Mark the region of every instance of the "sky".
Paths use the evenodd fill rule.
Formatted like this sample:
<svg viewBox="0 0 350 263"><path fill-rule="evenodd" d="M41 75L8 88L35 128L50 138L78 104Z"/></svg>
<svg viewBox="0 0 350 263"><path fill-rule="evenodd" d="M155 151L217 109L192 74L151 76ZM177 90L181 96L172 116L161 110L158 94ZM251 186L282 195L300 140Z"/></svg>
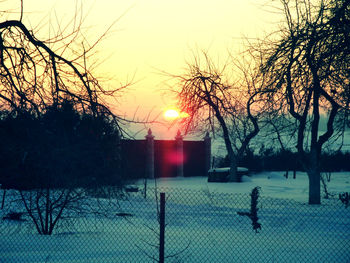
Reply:
<svg viewBox="0 0 350 263"><path fill-rule="evenodd" d="M82 27L86 43L93 43L112 25L108 33L95 49L95 53L91 60L99 65L94 70L96 76L104 81L103 85L114 87L130 83L129 87L111 105L115 112L130 119L144 120L148 115L150 121L156 118L164 125L147 125L129 126L130 130L138 137L146 134L145 129L151 128L156 138L173 138L176 134L178 127L173 127L163 117L164 110L174 105L176 101L168 91L175 81L169 75L180 75L184 73L187 63L191 62L195 53L202 50L208 52L215 62L219 64L227 61L229 52L235 55L244 50L244 38L252 38L261 37L275 27L278 20L273 13L267 11L266 0L179 0L175 1L165 0L136 0L132 1L98 0L23 0L24 13L23 20L26 25L36 30L42 40L58 31L58 27L63 29L72 25L72 17L83 18ZM21 0L2 0L0 4L0 10L10 10L11 12L1 15L16 19L20 17Z"/></svg>

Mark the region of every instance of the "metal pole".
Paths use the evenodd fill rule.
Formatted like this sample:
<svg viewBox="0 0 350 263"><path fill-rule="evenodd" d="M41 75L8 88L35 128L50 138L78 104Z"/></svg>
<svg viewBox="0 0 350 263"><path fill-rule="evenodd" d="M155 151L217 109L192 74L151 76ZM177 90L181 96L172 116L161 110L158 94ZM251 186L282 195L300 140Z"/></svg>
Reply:
<svg viewBox="0 0 350 263"><path fill-rule="evenodd" d="M159 249L159 263L164 263L164 255L165 231L165 193L160 193L160 213L159 218L160 222L160 232Z"/></svg>

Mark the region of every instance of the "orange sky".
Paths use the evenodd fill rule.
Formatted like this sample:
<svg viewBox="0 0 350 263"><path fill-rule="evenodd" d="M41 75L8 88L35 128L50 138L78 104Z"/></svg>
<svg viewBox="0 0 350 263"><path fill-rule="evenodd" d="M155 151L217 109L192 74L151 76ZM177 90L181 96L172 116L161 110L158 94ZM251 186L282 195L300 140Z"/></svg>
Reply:
<svg viewBox="0 0 350 263"><path fill-rule="evenodd" d="M226 61L228 50L234 54L243 50L242 43L243 36L252 38L262 36L275 26L273 14L266 12L265 0L137 0L133 1L129 0L86 0L82 1L64 0L24 0L24 23L36 28L40 27L41 39L46 39L48 34L52 34L58 30L58 24L62 28L69 27L77 7L82 10L83 24L84 36L88 42L93 43L114 21L118 20L104 40L97 46L95 58L100 64L95 73L105 79L110 79L103 84L107 86L118 86L131 81L135 83L113 105L119 114L129 117L135 116L141 120L151 112L151 117L159 116L163 121L161 112L176 102L166 95L166 90L171 83L160 71L164 71L173 74L181 74L186 66L186 61L191 61L193 51L204 50L208 51L214 61ZM2 16L19 19L20 0L6 0L0 2L0 10L12 10ZM168 130L154 125L150 125L157 138L171 138L175 136L177 127ZM146 131L140 133L143 137ZM143 127L136 127L137 131Z"/></svg>

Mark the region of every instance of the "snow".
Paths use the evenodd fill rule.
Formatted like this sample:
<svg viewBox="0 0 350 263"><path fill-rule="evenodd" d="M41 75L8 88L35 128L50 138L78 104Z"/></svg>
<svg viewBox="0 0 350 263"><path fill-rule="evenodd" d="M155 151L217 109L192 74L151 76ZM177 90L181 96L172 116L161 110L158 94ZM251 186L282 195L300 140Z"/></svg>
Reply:
<svg viewBox="0 0 350 263"><path fill-rule="evenodd" d="M243 183L208 183L205 177L175 178L161 178L156 181L157 190L166 192L166 255L175 254L173 258L168 258L165 262L346 262L350 262L350 208L346 209L336 196L339 192L350 192L350 172L333 173L327 189L334 197L330 200L322 200L322 205L308 206L308 180L305 173L297 172L296 179L283 177L284 172L265 172L243 177ZM157 257L157 249L152 246L157 244L157 207L153 188L148 188L146 200L141 193L129 193L127 200L118 200L118 210L113 210L109 217L92 216L76 217L73 223L62 223L53 236L39 236L28 222L20 222L2 221L0 225L0 263L22 262L155 262L150 257ZM259 200L259 222L263 225L258 234L252 230L251 221L247 216L238 216L237 211L250 211L250 191L257 186L261 187L261 196ZM9 211L22 209L7 199L5 209L0 211L1 218ZM126 218L115 216L119 211L134 215ZM154 187L154 180L149 180L148 187ZM142 189L142 181L135 183ZM110 203L101 198L100 202Z"/></svg>
<svg viewBox="0 0 350 263"><path fill-rule="evenodd" d="M306 173L298 171L294 180L290 171L288 179L284 177L285 172L276 171L278 172L265 172L253 174L242 177L242 183L208 183L206 177L170 178L162 178L157 180L157 186L162 187L177 188L195 190L208 190L211 192L241 194L245 194L250 193L253 188L257 186L261 187L261 195L276 198L286 198L304 202L308 202L308 178ZM350 192L350 172L340 172L331 174L331 181L327 183L328 191L331 193ZM140 180L139 185L143 184Z"/></svg>

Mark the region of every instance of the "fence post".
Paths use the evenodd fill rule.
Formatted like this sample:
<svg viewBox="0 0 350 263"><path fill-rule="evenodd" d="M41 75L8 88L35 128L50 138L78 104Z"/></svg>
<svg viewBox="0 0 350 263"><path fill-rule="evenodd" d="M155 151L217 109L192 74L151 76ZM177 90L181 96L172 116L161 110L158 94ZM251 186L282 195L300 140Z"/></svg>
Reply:
<svg viewBox="0 0 350 263"><path fill-rule="evenodd" d="M179 158L177 166L176 176L179 177L183 177L184 175L184 154L183 141L183 137L181 134L181 133L179 129L175 138L176 150L177 158Z"/></svg>
<svg viewBox="0 0 350 263"><path fill-rule="evenodd" d="M150 130L149 128L148 133L145 137L146 139L146 170L145 179L147 180L148 178L153 179L154 177L154 137L152 134L151 128Z"/></svg>
<svg viewBox="0 0 350 263"><path fill-rule="evenodd" d="M160 223L160 232L159 249L159 263L164 263L164 259L165 237L165 193L160 193L160 213L159 217Z"/></svg>

